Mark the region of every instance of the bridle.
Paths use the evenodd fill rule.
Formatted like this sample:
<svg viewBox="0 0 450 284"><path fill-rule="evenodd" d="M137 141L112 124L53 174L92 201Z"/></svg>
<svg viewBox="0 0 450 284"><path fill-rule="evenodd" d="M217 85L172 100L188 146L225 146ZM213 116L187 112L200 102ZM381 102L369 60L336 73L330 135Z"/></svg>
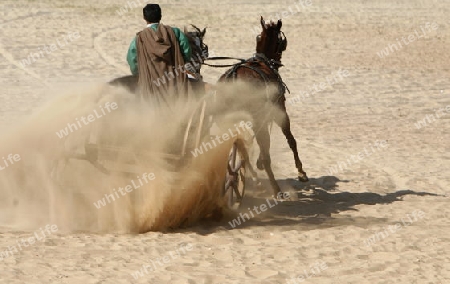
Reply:
<svg viewBox="0 0 450 284"><path fill-rule="evenodd" d="M277 54L281 54L282 52L286 50L287 46L287 39L284 33L285 32L280 31L278 35L277 46Z"/></svg>
<svg viewBox="0 0 450 284"><path fill-rule="evenodd" d="M200 36L199 36L197 37L196 38L196 43L197 47L201 50L202 58L203 60L209 57L209 54L208 45L205 44L200 38Z"/></svg>
<svg viewBox="0 0 450 284"><path fill-rule="evenodd" d="M276 53L277 55L281 55L283 51L285 51L287 47L287 39L284 33L285 32L279 31L277 38L277 46ZM256 38L257 42L261 41L261 35L258 35Z"/></svg>

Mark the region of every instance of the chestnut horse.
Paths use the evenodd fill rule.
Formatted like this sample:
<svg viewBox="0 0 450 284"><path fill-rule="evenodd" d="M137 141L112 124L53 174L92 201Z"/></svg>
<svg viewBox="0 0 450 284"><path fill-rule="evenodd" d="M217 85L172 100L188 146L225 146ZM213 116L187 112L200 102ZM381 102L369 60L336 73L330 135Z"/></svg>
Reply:
<svg viewBox="0 0 450 284"><path fill-rule="evenodd" d="M287 48L287 41L281 29L282 25L281 19L276 23L271 22L266 24L262 16L261 18L262 33L257 38L256 54L253 57L235 65L229 69L220 77L219 82L230 82L237 80L248 82L255 85L255 87L262 87L267 88L269 84L274 84L277 88L277 95L267 100L282 112L283 115L261 114L261 111L255 110L251 111L254 121L253 129L255 133L255 137L260 149L260 153L257 162L257 168L261 170L265 169L276 197L281 192L280 188L276 181L271 167L270 148L270 141L269 124L273 121L281 128L294 155L295 165L298 171L298 179L303 182L308 181L308 177L302 168L302 164L298 154L296 141L290 129L290 120L286 111L285 98L285 92L287 88L277 70L282 66L281 61L282 52Z"/></svg>

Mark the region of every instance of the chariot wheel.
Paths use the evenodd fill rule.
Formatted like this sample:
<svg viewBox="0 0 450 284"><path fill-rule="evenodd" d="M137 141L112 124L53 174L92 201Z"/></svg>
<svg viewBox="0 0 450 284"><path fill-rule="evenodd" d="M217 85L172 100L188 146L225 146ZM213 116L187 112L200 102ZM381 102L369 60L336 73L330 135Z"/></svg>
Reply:
<svg viewBox="0 0 450 284"><path fill-rule="evenodd" d="M230 209L237 210L240 206L245 193L245 174L246 158L245 148L240 147L240 143L237 141L235 141L230 151L227 167L225 183L224 184L223 195L227 200L228 206Z"/></svg>

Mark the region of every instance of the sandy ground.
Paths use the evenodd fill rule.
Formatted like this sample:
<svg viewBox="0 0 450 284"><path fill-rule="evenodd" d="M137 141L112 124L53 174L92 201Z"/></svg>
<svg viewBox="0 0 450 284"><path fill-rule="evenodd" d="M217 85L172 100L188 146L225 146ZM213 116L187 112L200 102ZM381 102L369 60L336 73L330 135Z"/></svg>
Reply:
<svg viewBox="0 0 450 284"><path fill-rule="evenodd" d="M208 28L206 41L214 55L248 57L253 54L255 42L253 27L258 27L260 15L270 18L283 15L283 29L288 39L288 49L283 55L281 74L292 92L287 98L302 98L287 105L302 160L311 181L304 184L298 183L291 153L280 131L274 127L272 133L272 156L275 173L284 190L291 193L294 200L276 205L233 229L226 220L218 224L205 224L168 234L150 233L140 235L76 233L42 232L38 226L33 230L12 230L0 225L0 252L35 234L42 238L13 256L0 261L0 283L284 283L295 276L299 283L450 283L449 223L450 142L449 25L450 2L446 1L401 0L359 1L348 0L299 2L289 1L211 1L161 1L164 23L181 26L191 23ZM131 38L143 25L140 1L105 0L101 1L15 1L3 0L0 4L0 90L0 136L25 119L36 109L59 94L55 89L75 85L103 82L129 71L124 59ZM263 186L249 188L241 214L249 213L248 208L266 203L272 192L263 177ZM61 40L70 32L78 32L80 36L25 67L20 64L30 53ZM203 68L206 81L215 82L223 70ZM351 162L347 169L330 172L330 168L359 154L358 162ZM138 5L119 17L117 10L134 3ZM383 59L376 54L391 44L392 51ZM422 36L400 46L401 36L407 39L416 33ZM414 124L428 116L431 121L419 129ZM148 264L139 280L131 275ZM339 70L348 76L337 76Z"/></svg>

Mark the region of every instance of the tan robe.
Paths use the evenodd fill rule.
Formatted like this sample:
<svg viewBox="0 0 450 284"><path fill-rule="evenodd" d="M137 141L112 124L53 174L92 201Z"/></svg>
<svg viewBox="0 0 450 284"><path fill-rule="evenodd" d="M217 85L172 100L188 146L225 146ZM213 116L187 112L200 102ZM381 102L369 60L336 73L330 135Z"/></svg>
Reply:
<svg viewBox="0 0 450 284"><path fill-rule="evenodd" d="M137 41L136 39L139 78L138 87L139 92L142 97L148 100L153 100L160 104L164 102L170 104L169 100L173 98L187 98L188 80L184 71L184 59L177 39L171 27L159 24L156 31L151 28L147 28L137 34Z"/></svg>

